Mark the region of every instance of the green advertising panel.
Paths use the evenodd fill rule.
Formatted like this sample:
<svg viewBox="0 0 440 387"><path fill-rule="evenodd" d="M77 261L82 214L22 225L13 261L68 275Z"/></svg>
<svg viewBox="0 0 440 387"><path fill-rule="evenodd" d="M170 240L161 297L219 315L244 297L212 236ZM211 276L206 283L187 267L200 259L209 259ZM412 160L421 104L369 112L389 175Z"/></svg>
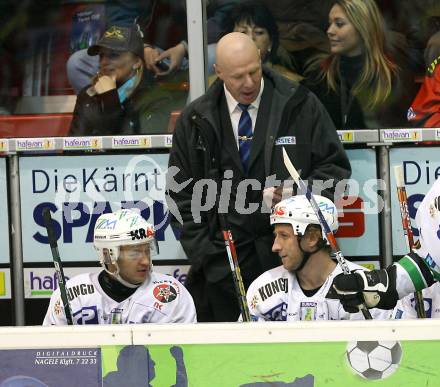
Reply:
<svg viewBox="0 0 440 387"><path fill-rule="evenodd" d="M275 386L298 387L330 387L376 385L383 387L408 386L440 386L440 372L437 359L440 352L440 341L416 341L394 342L379 341L381 342L356 342L257 344L232 344L127 346L123 347L108 346L102 347L102 371L104 386L115 387L123 382L125 386L182 387L271 387Z"/></svg>

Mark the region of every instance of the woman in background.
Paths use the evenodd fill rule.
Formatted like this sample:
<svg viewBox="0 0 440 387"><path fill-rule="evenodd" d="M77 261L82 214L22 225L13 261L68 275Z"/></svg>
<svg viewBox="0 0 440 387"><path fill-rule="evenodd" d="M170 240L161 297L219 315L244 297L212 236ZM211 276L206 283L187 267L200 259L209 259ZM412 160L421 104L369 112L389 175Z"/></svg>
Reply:
<svg viewBox="0 0 440 387"><path fill-rule="evenodd" d="M315 71L308 74L308 79L304 82L318 97L327 109L334 122L337 129L372 128L406 126L406 113L416 89L412 73L408 71L404 61L408 62L408 58L403 55L399 56L398 47L405 53L405 40L402 35L392 32L385 32L384 20L374 0L337 0L331 9L329 15L329 26L327 32L330 45L330 54L315 67Z"/></svg>
<svg viewBox="0 0 440 387"><path fill-rule="evenodd" d="M274 18L270 12L264 4L257 0L239 2L231 11L226 20L225 29L226 33L233 32L241 32L246 34L253 39L259 49L263 64L273 69L282 75L292 80L298 80L302 79L295 70L295 65L291 60L288 54L279 44L279 37L278 28Z"/></svg>

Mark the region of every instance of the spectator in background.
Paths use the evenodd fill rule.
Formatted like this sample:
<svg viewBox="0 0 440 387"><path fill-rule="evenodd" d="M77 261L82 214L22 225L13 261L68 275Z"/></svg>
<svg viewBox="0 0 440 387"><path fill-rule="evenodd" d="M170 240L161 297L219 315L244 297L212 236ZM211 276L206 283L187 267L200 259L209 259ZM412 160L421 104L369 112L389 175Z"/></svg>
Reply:
<svg viewBox="0 0 440 387"><path fill-rule="evenodd" d="M328 25L328 14L335 0L262 0L275 19L279 30L279 39L280 45L289 55L288 62L284 63L284 56L281 63L288 66L293 62L295 70L303 76L306 71L310 59L317 55L329 52L329 46L327 37L325 32Z"/></svg>
<svg viewBox="0 0 440 387"><path fill-rule="evenodd" d="M144 51L142 38L135 24L130 27L111 26L104 34L97 44L88 48L88 55L99 57L99 72L92 78L92 83L81 90L77 98L72 120L70 134L74 136L95 135L123 135L164 132L172 110L185 104L186 91L178 91L169 92L158 88L154 89L154 81L150 73L145 71L143 59Z"/></svg>
<svg viewBox="0 0 440 387"><path fill-rule="evenodd" d="M311 73L305 83L320 99L330 114L337 129L370 128L405 126L408 101L412 101L416 88L412 74L405 66L406 57L401 56L397 47L404 52L405 37L396 33L385 32L384 20L373 0L337 0L329 13L329 26L327 32L330 44L331 53L315 67L315 74Z"/></svg>
<svg viewBox="0 0 440 387"><path fill-rule="evenodd" d="M295 72L291 70L295 69L294 64L290 61L290 66L286 67L281 64L281 56L284 58L283 63L289 62L290 58L288 54L279 44L279 37L278 28L274 18L265 5L260 0L250 0L238 3L231 10L229 15L226 20L225 29L227 33L232 32L242 32L249 36L255 43L260 51L262 63L276 71L282 75L292 80L299 80L302 78Z"/></svg>
<svg viewBox="0 0 440 387"><path fill-rule="evenodd" d="M180 37L181 42L164 51L153 45L153 42L149 41L146 31L153 19L155 9L162 0L107 0L105 3L105 22L106 26L117 25L121 27L130 27L135 23L139 24L145 43L143 57L147 69L157 76L164 76L173 72L178 69L187 67L187 45L185 36ZM72 54L67 63L67 73L70 83L77 95L90 82L90 78L98 71L99 63L96 57L88 55L87 49L83 49ZM182 0L169 2L175 9L175 13L184 12L184 4ZM162 61L162 66L156 64Z"/></svg>
<svg viewBox="0 0 440 387"><path fill-rule="evenodd" d="M215 193L201 185L207 179L214 179L219 186L225 183L230 187L230 194L220 202L227 217L235 242L245 289L261 272L280 265L279 257L271 251L273 235L269 222L269 209L262 204L264 195L278 184L270 177L283 181L289 178L282 160L282 144L287 151L304 178L311 182L319 180L334 184L350 176L350 165L330 118L315 96L302 86L283 77L261 64L260 54L253 40L243 33L233 32L224 36L218 43L215 68L217 79L204 94L185 108L177 121L169 162L170 169L167 178L167 202L173 216L171 220L173 228L180 236L180 242L191 264L186 284L195 301L199 321L236 321L239 315L239 307L217 215L217 208L199 208L199 204L211 199ZM331 196L335 186L324 193ZM172 170L178 172L170 177Z"/></svg>
<svg viewBox="0 0 440 387"><path fill-rule="evenodd" d="M440 29L440 2L437 0L386 0L388 1L375 0L383 15L389 29L400 32L406 36L410 50L409 55L411 59L410 65L413 66L414 72L418 75L423 75L428 64L424 59L424 52L430 38L434 34Z"/></svg>
<svg viewBox="0 0 440 387"><path fill-rule="evenodd" d="M206 0L206 12L208 17L207 22L207 42L209 45L218 41L225 33L225 26L230 14L231 10L234 6L240 2L239 0ZM215 46L214 48L214 59L211 63L215 63Z"/></svg>
<svg viewBox="0 0 440 387"><path fill-rule="evenodd" d="M440 31L439 31L433 35L429 41L425 51L426 71L425 75L423 79L423 83L417 95L408 111L408 120L413 126L420 127L440 127Z"/></svg>

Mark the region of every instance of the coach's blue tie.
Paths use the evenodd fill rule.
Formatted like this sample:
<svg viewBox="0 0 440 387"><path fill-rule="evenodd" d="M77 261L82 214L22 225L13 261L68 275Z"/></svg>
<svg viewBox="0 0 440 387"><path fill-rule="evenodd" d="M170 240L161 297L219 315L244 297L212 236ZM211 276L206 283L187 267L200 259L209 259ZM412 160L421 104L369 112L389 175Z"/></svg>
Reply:
<svg viewBox="0 0 440 387"><path fill-rule="evenodd" d="M249 105L239 103L238 106L242 111L239 122L238 128L239 152L245 175L248 171L248 166L252 136L252 123L251 118L248 111Z"/></svg>

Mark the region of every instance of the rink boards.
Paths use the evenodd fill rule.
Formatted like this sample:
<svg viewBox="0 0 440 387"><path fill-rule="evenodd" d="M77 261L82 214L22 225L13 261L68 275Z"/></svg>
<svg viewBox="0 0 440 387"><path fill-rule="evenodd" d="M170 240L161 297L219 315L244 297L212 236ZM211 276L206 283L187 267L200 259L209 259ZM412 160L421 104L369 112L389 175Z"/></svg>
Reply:
<svg viewBox="0 0 440 387"><path fill-rule="evenodd" d="M170 386L210 386L214 387L239 386L288 386L292 387L333 386L362 386L378 382L363 378L354 372L347 360L347 346L354 341L400 341L401 357L394 373L379 382L380 386L436 386L440 377L438 362L440 327L439 321L429 321L335 322L269 323L141 325L103 326L1 328L0 336L0 386L9 386L4 380L33 380L35 386L91 387L124 385L129 386L149 386L161 387ZM379 363L371 367L381 368L380 358Z"/></svg>

